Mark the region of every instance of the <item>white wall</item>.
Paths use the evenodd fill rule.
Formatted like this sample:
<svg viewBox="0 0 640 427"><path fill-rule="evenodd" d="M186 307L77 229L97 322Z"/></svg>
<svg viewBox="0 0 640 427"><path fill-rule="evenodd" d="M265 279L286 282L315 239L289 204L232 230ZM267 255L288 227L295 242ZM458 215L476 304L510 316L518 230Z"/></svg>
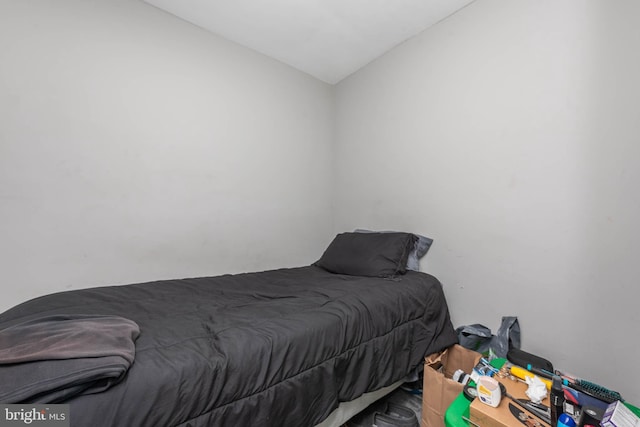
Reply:
<svg viewBox="0 0 640 427"><path fill-rule="evenodd" d="M330 156L333 116L332 87L278 62L214 36L146 4L131 0L90 1L4 0L0 4L0 294L0 311L35 296L73 288L306 265L320 257L330 231Z"/></svg>
<svg viewBox="0 0 640 427"><path fill-rule="evenodd" d="M480 0L338 84L334 111L332 88L279 63L218 38L138 1L4 0L0 4L0 221L1 311L34 296L71 288L302 265L316 260L334 233L357 227L410 229L436 238L423 267L442 280L456 326L481 321L495 330L502 315L517 314L521 322L525 349L548 357L559 367L618 389L631 402L639 403L637 360L639 250L638 246L640 121L640 34L635 21L640 5L632 0L497 1Z"/></svg>
<svg viewBox="0 0 640 427"><path fill-rule="evenodd" d="M502 315L517 315L521 322L524 349L551 359L557 367L619 390L630 402L640 403L638 359L640 248L638 243L640 210L640 143L640 25L640 3L633 1L480 0L390 52L339 84L336 91L335 232L360 227L409 230L434 237L435 242L422 267L442 280L455 326L480 322L496 331Z"/></svg>

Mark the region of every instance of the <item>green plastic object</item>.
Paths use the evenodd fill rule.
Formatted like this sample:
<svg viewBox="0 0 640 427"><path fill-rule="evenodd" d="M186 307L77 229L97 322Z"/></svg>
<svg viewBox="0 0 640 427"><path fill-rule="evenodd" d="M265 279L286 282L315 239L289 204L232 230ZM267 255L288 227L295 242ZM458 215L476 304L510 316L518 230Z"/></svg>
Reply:
<svg viewBox="0 0 640 427"><path fill-rule="evenodd" d="M626 406L639 417L640 417L640 408L638 407L636 407L626 402L623 402L625 405Z"/></svg>
<svg viewBox="0 0 640 427"><path fill-rule="evenodd" d="M450 427L467 427L470 425L461 417L470 418L470 402L465 398L464 394L460 394L452 403L449 407L445 413L445 426Z"/></svg>
<svg viewBox="0 0 640 427"><path fill-rule="evenodd" d="M461 392L445 412L444 422L446 427L469 427L470 424L465 421L462 417L469 419L470 415L470 403ZM489 363L499 370L502 367L506 361L506 359L495 359ZM640 408L630 404L627 402L623 403L633 412L640 417Z"/></svg>

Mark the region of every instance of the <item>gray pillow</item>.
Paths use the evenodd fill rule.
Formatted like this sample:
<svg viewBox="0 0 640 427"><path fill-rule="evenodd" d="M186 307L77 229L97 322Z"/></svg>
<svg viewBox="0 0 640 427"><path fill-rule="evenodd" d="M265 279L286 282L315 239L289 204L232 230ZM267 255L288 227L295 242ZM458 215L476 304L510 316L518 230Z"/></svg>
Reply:
<svg viewBox="0 0 640 427"><path fill-rule="evenodd" d="M406 273L407 258L415 246L416 236L408 233L342 233L337 235L327 248L319 261L314 264L332 273L358 276L377 277L390 277Z"/></svg>
<svg viewBox="0 0 640 427"><path fill-rule="evenodd" d="M419 261L423 256L425 256L433 242L433 239L417 234L411 233L418 238L413 249L408 257L406 268L407 270L418 271L420 270L420 266ZM375 231L364 229L357 229L353 232L360 233L397 233L394 231Z"/></svg>

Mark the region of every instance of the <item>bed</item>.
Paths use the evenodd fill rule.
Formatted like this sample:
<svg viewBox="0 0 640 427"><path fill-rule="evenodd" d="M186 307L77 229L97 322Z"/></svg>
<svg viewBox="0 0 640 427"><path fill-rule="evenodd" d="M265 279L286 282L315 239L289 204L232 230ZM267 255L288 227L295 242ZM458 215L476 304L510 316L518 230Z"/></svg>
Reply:
<svg viewBox="0 0 640 427"><path fill-rule="evenodd" d="M444 349L456 342L441 284L432 275L414 271L400 271L380 277L335 272L330 257L323 256L319 262L310 266L249 273L85 289L49 295L23 303L0 315L0 332L17 325L62 315L93 316L112 316L133 322L140 328L135 337L135 359L123 377L103 391L64 397L61 401L70 405L71 426L283 426L315 426L334 416L341 404L389 390L422 365L425 355ZM0 398L11 393L11 385L0 385ZM5 371L14 365L0 365L0 375ZM42 394L29 402L46 401ZM406 264L406 255L403 251L400 262ZM344 262L338 250L338 262Z"/></svg>

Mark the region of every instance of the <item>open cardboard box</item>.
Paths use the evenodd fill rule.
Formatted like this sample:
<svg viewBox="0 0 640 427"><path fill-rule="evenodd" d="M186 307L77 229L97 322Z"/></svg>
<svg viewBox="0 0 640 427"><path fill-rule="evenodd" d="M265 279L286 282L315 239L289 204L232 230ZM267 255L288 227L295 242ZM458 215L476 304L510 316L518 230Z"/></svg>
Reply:
<svg viewBox="0 0 640 427"><path fill-rule="evenodd" d="M469 375L473 369L483 355L456 344L440 352L427 356L425 360L424 371L423 398L421 427L444 427L444 414L451 403L463 390L463 385L452 380L452 376L456 370L461 369Z"/></svg>

